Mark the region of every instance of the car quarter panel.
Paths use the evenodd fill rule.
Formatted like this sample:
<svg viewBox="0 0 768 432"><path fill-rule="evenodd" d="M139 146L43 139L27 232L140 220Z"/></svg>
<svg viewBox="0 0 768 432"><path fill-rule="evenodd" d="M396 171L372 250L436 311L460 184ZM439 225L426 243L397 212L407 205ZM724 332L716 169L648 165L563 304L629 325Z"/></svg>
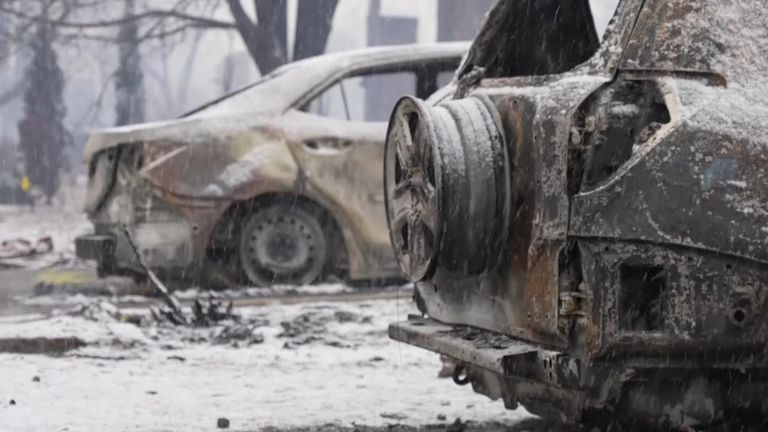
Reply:
<svg viewBox="0 0 768 432"><path fill-rule="evenodd" d="M300 195L317 202L332 214L341 227L350 260L350 276L354 279L397 275L397 266L392 256L384 218L380 177L385 125L341 122L291 110L281 117L249 129L229 131L214 138L206 145L191 145L181 148L143 169L141 175L159 190L163 199L174 204L193 227L194 250L205 251L216 223L233 203L276 193ZM196 256L194 261L199 262L204 256Z"/></svg>
<svg viewBox="0 0 768 432"><path fill-rule="evenodd" d="M287 140L299 170L299 177L296 187L300 193L315 199L329 210L339 222L350 257L350 273L353 278L365 278L398 275L397 265L393 256L387 230L383 205L382 172L383 149L386 123L346 122L290 110L281 120L286 122ZM287 125L298 123L304 126L287 128Z"/></svg>

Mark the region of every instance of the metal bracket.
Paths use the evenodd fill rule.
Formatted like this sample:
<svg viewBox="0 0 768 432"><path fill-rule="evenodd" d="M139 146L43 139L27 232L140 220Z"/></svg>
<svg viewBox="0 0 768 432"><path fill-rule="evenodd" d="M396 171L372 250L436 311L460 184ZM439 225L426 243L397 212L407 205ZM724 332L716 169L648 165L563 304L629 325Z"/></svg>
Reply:
<svg viewBox="0 0 768 432"><path fill-rule="evenodd" d="M586 312L584 310L584 300L586 296L580 292L569 291L560 293L559 298L559 315L562 317L582 317L586 316Z"/></svg>
<svg viewBox="0 0 768 432"><path fill-rule="evenodd" d="M534 356L540 351L537 347L502 334L495 333L466 326L452 326L429 319L412 317L408 320L389 325L389 336L393 339L439 353L443 354L462 362L495 372L501 375L506 375L504 359L528 354Z"/></svg>

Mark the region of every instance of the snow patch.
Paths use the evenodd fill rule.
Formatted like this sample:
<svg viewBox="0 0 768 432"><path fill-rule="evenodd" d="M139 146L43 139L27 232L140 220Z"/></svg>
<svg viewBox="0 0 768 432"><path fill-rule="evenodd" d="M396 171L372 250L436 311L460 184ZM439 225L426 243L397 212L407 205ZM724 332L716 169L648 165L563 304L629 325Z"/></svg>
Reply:
<svg viewBox="0 0 768 432"><path fill-rule="evenodd" d="M441 365L437 354L389 340L386 326L415 312L409 298L396 300L280 305L239 309L244 320L260 320L264 325L258 328L265 341L255 345L212 344L195 339L195 334L204 338L217 333L218 329L141 328L119 323L109 325L68 316L38 322L35 328L26 327L25 333L41 335L74 331L92 341L110 337L137 337L136 330L151 342L131 347L109 344L87 347L58 358L44 356L0 354L0 400L14 399L17 405L0 404L0 422L6 431L83 430L160 430L213 431L218 417L228 417L234 430L256 430L265 426L296 427L329 424L363 424L377 426L392 423L419 425L439 423L438 418L514 423L531 416L523 409L506 412L501 403L491 401L447 379L436 378ZM286 334L284 324L310 314L324 329L306 344L290 344L299 336ZM4 334L20 333L21 327L2 325Z"/></svg>

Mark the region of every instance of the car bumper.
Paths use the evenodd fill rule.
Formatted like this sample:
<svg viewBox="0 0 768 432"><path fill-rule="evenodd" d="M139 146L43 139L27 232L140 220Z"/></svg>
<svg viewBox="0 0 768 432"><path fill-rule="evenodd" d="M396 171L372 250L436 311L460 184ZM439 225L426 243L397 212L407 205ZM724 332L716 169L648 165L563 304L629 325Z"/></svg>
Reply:
<svg viewBox="0 0 768 432"><path fill-rule="evenodd" d="M194 256L192 231L188 223L182 220L161 222L147 222L133 225L129 227L131 238L128 238L128 231L113 225L97 225L95 233L80 236L75 239L76 255L79 259L97 261L99 274L106 275L136 274L146 272L137 254L141 252L143 262L153 270L160 271L179 269L187 269L193 264Z"/></svg>
<svg viewBox="0 0 768 432"><path fill-rule="evenodd" d="M80 236L75 239L76 255L79 259L88 260L95 260L101 263L114 260L116 240L113 235L105 234L89 234Z"/></svg>

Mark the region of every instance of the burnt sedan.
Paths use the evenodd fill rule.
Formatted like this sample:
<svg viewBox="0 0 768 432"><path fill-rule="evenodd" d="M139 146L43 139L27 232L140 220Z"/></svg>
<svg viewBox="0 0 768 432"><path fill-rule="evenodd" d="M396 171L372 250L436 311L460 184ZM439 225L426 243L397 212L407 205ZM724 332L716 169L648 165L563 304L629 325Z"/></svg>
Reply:
<svg viewBox="0 0 768 432"><path fill-rule="evenodd" d="M593 417L683 427L716 422L748 412L765 419L768 386L768 313L768 67L768 9L747 2L708 0L624 0L617 2L614 17L601 36L588 0L501 0L491 12L459 73L455 97L432 106L409 96L398 103L391 117L385 161L386 202L390 234L402 270L416 285L416 302L423 315L390 326L390 337L444 354L455 364L454 379L513 408L520 402L530 411L567 422Z"/></svg>
<svg viewBox="0 0 768 432"><path fill-rule="evenodd" d="M261 286L274 283L299 284L317 282L334 273L352 280L386 279L400 276L386 228L381 177L387 121L392 105L402 93L425 98L450 80L469 44L455 43L437 45L384 47L318 57L284 66L251 86L205 106L175 121L127 126L94 132L86 146L85 161L90 168L86 210L96 233L76 239L78 257L97 260L101 274L123 273L140 274L150 269L162 275L226 283L242 281Z"/></svg>

